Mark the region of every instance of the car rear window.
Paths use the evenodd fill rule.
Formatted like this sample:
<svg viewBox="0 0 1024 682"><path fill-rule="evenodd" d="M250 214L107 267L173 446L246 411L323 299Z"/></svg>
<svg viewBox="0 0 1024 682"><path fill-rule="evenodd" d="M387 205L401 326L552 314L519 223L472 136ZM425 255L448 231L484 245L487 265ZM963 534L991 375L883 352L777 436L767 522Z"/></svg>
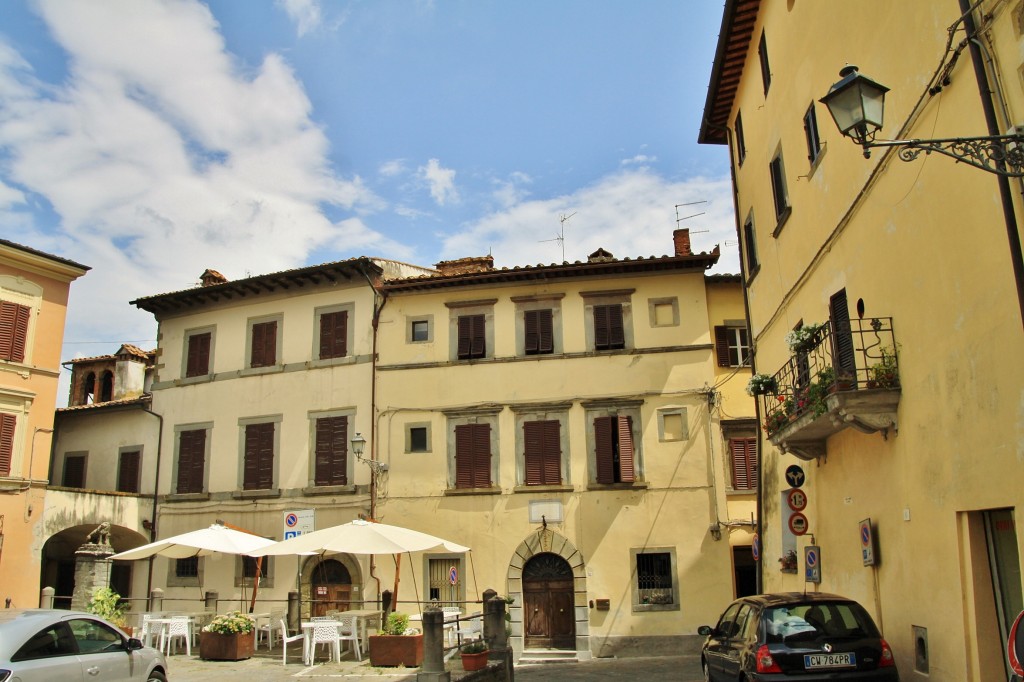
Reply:
<svg viewBox="0 0 1024 682"><path fill-rule="evenodd" d="M869 616L859 604L848 602L839 603L818 603L793 605L766 609L763 616L766 632L766 642L771 643L785 643L803 640L814 640L820 637L839 638L845 637L854 638L879 637L878 632Z"/></svg>

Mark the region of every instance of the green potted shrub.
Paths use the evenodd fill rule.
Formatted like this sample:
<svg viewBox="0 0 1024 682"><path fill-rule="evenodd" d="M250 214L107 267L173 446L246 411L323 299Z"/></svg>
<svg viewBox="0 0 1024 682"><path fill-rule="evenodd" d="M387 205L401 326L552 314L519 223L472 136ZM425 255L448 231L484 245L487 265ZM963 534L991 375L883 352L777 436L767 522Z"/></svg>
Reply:
<svg viewBox="0 0 1024 682"><path fill-rule="evenodd" d="M393 611L387 617L379 634L369 636L369 648L371 665L375 667L419 667L423 660L423 635L419 631L409 628L409 615Z"/></svg>
<svg viewBox="0 0 1024 682"><path fill-rule="evenodd" d="M128 625L124 613L127 607L117 592L108 587L101 587L95 589L89 602L86 607L87 612L105 619L123 630L131 636L134 632Z"/></svg>
<svg viewBox="0 0 1024 682"><path fill-rule="evenodd" d="M891 349L883 348L881 351L881 360L870 368L870 378L868 381L868 388L878 388L889 389L899 387L899 379L897 359L895 351Z"/></svg>
<svg viewBox="0 0 1024 682"><path fill-rule="evenodd" d="M481 639L466 644L461 647L460 654L464 671L468 672L480 670L486 667L489 653L486 643Z"/></svg>
<svg viewBox="0 0 1024 682"><path fill-rule="evenodd" d="M254 650L255 622L251 616L236 611L214 617L209 624L202 628L200 635L200 657L205 660L226 660L235 661L251 658Z"/></svg>

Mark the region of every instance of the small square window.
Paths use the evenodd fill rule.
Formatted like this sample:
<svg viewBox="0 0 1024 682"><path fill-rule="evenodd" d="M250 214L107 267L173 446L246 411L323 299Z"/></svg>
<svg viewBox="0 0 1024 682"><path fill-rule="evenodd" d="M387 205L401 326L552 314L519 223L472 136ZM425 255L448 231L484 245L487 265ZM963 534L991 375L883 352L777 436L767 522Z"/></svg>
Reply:
<svg viewBox="0 0 1024 682"><path fill-rule="evenodd" d="M410 337L412 342L421 342L429 340L429 324L427 320L414 320L411 322Z"/></svg>
<svg viewBox="0 0 1024 682"><path fill-rule="evenodd" d="M181 578L193 578L198 577L199 572L198 570L199 558L194 556L175 560L175 568L174 572L176 577Z"/></svg>
<svg viewBox="0 0 1024 682"><path fill-rule="evenodd" d="M423 426L409 427L409 452L427 452L430 450L429 446L428 431L427 427Z"/></svg>
<svg viewBox="0 0 1024 682"><path fill-rule="evenodd" d="M664 441L679 441L689 439L686 408L672 408L665 410L658 410L659 426L659 440Z"/></svg>

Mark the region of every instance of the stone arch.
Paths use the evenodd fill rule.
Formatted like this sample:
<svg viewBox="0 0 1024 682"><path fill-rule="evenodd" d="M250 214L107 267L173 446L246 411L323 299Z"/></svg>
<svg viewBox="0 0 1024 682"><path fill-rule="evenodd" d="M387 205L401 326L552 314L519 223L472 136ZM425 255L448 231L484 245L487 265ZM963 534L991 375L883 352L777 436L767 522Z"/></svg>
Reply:
<svg viewBox="0 0 1024 682"><path fill-rule="evenodd" d="M529 560L540 554L551 553L567 561L572 573L575 585L574 613L575 629L575 648L578 661L591 659L589 636L589 614L587 603L586 567L583 555L568 538L545 527L526 537L515 550L508 567L506 577L508 594L513 600L510 610L511 620L510 644L517 659L522 655L524 644L523 611L523 569Z"/></svg>
<svg viewBox="0 0 1024 682"><path fill-rule="evenodd" d="M362 608L363 596L358 590L364 582L362 569L358 561L350 554L337 554L328 556L311 556L302 558L300 570L300 609L303 619L311 615L310 610L313 598L312 587L316 570L325 562L338 562L348 574L352 587L350 598L349 610Z"/></svg>
<svg viewBox="0 0 1024 682"><path fill-rule="evenodd" d="M41 553L40 588L51 587L55 589L55 603L57 607L70 608L75 582L75 552L88 541L88 535L98 527L100 521L66 527L51 535L43 545ZM144 598L148 595L133 593L135 563L118 561L111 568L111 586L125 598ZM148 539L133 529L111 523L109 543L114 552L126 551L147 543Z"/></svg>

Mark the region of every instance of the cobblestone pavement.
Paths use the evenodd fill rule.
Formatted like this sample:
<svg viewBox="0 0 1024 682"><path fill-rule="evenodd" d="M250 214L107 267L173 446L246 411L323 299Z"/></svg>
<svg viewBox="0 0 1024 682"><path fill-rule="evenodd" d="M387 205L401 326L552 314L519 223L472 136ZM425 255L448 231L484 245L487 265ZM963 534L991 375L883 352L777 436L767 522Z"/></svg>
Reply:
<svg viewBox="0 0 1024 682"><path fill-rule="evenodd" d="M319 679L345 680L349 682L415 682L417 669L372 668L367 662L344 661L340 663L323 663L310 667L291 662L284 667L279 656L258 655L245 661L231 662L204 661L195 656L173 655L168 660L169 681L174 682L186 681L241 680L248 682L266 682L292 680ZM597 659L585 662L517 666L515 670L515 682L598 680L630 682L645 681L698 682L702 679L698 656L643 657L615 659ZM456 682L463 673L453 669L451 681Z"/></svg>

